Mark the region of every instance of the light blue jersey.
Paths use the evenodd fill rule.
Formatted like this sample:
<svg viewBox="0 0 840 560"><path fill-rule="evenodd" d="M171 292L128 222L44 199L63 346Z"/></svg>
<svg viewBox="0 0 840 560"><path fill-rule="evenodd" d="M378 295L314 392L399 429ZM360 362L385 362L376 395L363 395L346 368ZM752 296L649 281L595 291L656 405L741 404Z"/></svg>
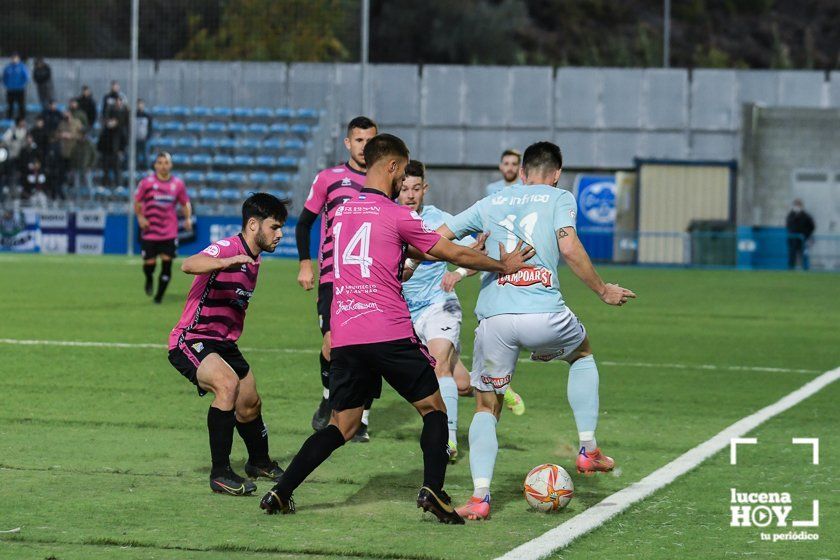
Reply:
<svg viewBox="0 0 840 560"><path fill-rule="evenodd" d="M409 281L403 283L403 295L408 305L412 322L415 323L424 310L432 304L458 298L455 292L445 292L440 285L447 270L447 262L437 261L439 262L421 262ZM436 229L446 221L452 218L450 214L430 205L425 205L421 210L420 214L425 224L432 230Z"/></svg>
<svg viewBox="0 0 840 560"><path fill-rule="evenodd" d="M521 185L521 179L517 177L517 179L509 186L504 179L488 184L485 188L486 196L497 194L505 188L512 186Z"/></svg>
<svg viewBox="0 0 840 560"><path fill-rule="evenodd" d="M515 185L507 188L495 195L485 197L463 212L444 221L458 239L473 233L490 232L486 245L488 255L496 259L500 258L499 243L503 243L507 251L512 252L520 239L534 247L536 255L528 262L537 268L522 270L514 274L502 276L495 273L483 273L476 311L479 320L501 314L549 313L564 311L565 305L556 275L561 259L556 231L562 228L576 225L576 203L573 195L568 191L544 185Z"/></svg>

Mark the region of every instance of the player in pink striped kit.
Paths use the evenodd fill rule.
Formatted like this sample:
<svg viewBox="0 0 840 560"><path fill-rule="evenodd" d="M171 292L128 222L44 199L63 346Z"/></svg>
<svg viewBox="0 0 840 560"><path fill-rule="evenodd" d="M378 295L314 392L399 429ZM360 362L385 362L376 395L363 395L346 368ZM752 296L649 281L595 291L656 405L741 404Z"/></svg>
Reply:
<svg viewBox="0 0 840 560"><path fill-rule="evenodd" d="M296 228L296 238L300 262L298 282L304 289L311 290L314 286L314 276L310 253L310 230L319 214L321 218L321 234L319 248L319 282L317 304L319 323L323 339L321 352L319 356L323 395L319 405L312 418L312 429L318 430L326 426L330 418L329 399L330 343L331 334L330 311L333 294L333 233L332 226L337 206L357 195L365 181L366 162L363 151L366 144L377 132L377 125L368 117L360 116L349 121L347 128L347 136L344 141L350 157L347 163L322 170L315 178ZM361 426L352 440L358 442L369 442L368 423L369 410L372 403L368 402L361 420Z"/></svg>
<svg viewBox="0 0 840 560"><path fill-rule="evenodd" d="M248 494L257 489L254 483L240 476L232 470L229 459L235 426L246 445L249 457L244 470L250 478L264 477L276 480L283 471L269 456L267 430L261 416L261 401L250 366L239 351L236 342L242 333L246 311L255 288L263 251L273 252L282 237L282 227L288 215L287 203L265 193L255 193L245 201L242 208L243 226L239 234L215 242L198 254L186 259L181 267L184 272L195 275L182 316L169 337L169 362L197 387L200 397L210 391L215 395L207 416L212 463L210 486L214 492L236 495Z"/></svg>
<svg viewBox="0 0 840 560"><path fill-rule="evenodd" d="M176 257L178 230L178 219L175 206L180 205L185 215L185 227L189 232L192 228L191 218L192 210L184 182L171 174L172 162L170 154L166 152L160 152L156 157L154 164L154 173L146 177L139 183L135 197L135 211L141 232L141 245L146 294L151 296L153 292L153 275L158 255L161 260L161 273L159 277L158 289L153 301L160 304L171 277L172 260Z"/></svg>
<svg viewBox="0 0 840 560"><path fill-rule="evenodd" d="M417 213L393 201L399 191L410 154L403 141L389 134L380 134L370 140L363 151L368 168L365 186L357 196L336 209L333 225L334 243L334 292L331 310L332 354L329 403L332 410L330 424L308 438L274 488L262 498L260 507L268 513L291 513L295 510L292 494L308 475L357 432L366 400L379 396L383 378L422 415L423 426L420 442L424 463L424 481L417 499L417 506L434 514L442 523L464 524L463 519L455 512L443 487L448 457L447 448L448 436L446 411L434 370L434 361L415 336L407 305L402 296L402 268L410 245L415 256L444 260L472 269L512 273L528 266L524 262L533 255L532 249L521 244L511 253L501 252L500 260L494 260L473 249L453 244L425 225Z"/></svg>

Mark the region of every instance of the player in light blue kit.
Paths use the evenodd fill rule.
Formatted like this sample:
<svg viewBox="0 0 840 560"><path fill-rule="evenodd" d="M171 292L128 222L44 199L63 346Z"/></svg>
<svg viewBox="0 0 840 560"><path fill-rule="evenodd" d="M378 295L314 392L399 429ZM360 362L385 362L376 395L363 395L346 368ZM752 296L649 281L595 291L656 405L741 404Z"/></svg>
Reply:
<svg viewBox="0 0 840 560"><path fill-rule="evenodd" d="M445 262L418 262L408 259L404 274L403 295L408 305L415 331L436 361L435 372L437 376L442 396L447 407L450 461L455 461L457 454L457 415L458 397L473 395L469 373L460 359L460 333L462 314L460 303L454 289L455 285L465 277L476 272L460 268L450 273ZM407 166L398 200L400 204L410 207L421 216L426 226L433 229L442 225L446 219L452 219L452 215L422 201L430 186L425 181L425 169L423 163L412 159ZM525 406L520 396L510 389L505 393L505 404L517 415L524 413ZM475 241L468 237L469 243Z"/></svg>
<svg viewBox="0 0 840 560"><path fill-rule="evenodd" d="M576 204L572 193L555 187L563 169L560 148L550 142L539 142L527 147L520 174L524 184L510 187L479 201L467 210L450 219L437 231L448 238L461 238L471 233L490 232L486 244L489 257L498 257L502 244L510 250L521 240L534 248L536 254L528 263L535 266L509 275L483 274L476 312L480 322L476 332L471 383L476 389L477 408L470 427L470 463L475 493L458 512L468 519L487 519L490 514L490 486L498 448L496 426L501 410L502 396L511 382L520 349L529 349L534 361L566 360L570 365L567 393L579 434L580 448L576 463L579 472L611 471L614 467L613 459L602 454L594 438L598 415L598 372L584 327L564 302L556 273L562 256L569 268L607 304L621 306L636 294L615 284L606 284L595 270L575 231Z"/></svg>
<svg viewBox="0 0 840 560"><path fill-rule="evenodd" d="M502 179L485 186L485 192L487 196L496 194L508 187L522 184L519 175L519 171L521 160L521 154L518 150L510 148L505 150L501 156L498 168L502 175Z"/></svg>

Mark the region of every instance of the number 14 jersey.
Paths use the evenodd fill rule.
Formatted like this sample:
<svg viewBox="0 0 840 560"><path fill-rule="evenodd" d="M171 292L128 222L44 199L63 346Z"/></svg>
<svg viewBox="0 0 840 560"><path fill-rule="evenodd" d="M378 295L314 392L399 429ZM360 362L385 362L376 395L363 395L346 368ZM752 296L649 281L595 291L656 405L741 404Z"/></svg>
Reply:
<svg viewBox="0 0 840 560"><path fill-rule="evenodd" d="M558 243L557 229L576 225L576 203L573 195L568 191L544 185L513 185L480 200L463 212L444 221L458 239L470 234L490 232L486 244L489 257L500 258L499 243L503 244L508 252L513 251L519 239L532 246L537 254L528 262L536 267L512 274L483 273L480 291L475 312L479 320L501 314L551 313L563 311L565 306L556 273L561 260Z"/></svg>
<svg viewBox="0 0 840 560"><path fill-rule="evenodd" d="M426 226L419 215L408 207L398 205L378 190L364 188L359 194L336 209L333 222L333 275L333 298L331 310L332 347L391 341L415 336L407 304L402 295L401 273L408 244L426 253L440 240L440 235Z"/></svg>

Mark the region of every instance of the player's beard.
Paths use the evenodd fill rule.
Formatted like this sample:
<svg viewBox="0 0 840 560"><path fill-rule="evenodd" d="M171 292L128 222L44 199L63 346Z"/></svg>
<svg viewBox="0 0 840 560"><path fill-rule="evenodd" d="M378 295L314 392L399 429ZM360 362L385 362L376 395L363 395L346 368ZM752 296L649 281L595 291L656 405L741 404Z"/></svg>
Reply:
<svg viewBox="0 0 840 560"><path fill-rule="evenodd" d="M514 173L508 174L503 174L503 179L504 177L505 182L510 183L514 181L517 175L516 171L512 172Z"/></svg>
<svg viewBox="0 0 840 560"><path fill-rule="evenodd" d="M256 239L257 244L260 249L265 252L273 253L276 249L276 245L272 247L273 239L267 239L263 236L262 232L258 232Z"/></svg>

